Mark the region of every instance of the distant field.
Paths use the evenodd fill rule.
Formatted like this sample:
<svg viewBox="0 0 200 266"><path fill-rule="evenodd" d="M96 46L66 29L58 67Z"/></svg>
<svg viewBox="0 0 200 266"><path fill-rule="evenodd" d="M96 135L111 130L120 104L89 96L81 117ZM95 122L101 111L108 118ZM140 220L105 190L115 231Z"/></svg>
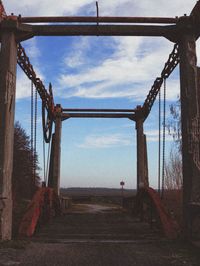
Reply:
<svg viewBox="0 0 200 266"><path fill-rule="evenodd" d="M65 195L70 197L77 196L121 196L122 194L122 193L121 189L105 188L80 188L76 187L74 188L62 188L60 189L61 195ZM128 197L136 195L136 190L128 189L124 189L124 191L123 192L125 197Z"/></svg>
<svg viewBox="0 0 200 266"><path fill-rule="evenodd" d="M122 193L121 189L105 188L61 188L61 194L62 196L66 196L72 198L73 203L95 203L100 204L104 203L109 204L114 204L121 205L122 203ZM136 190L127 189L123 191L123 202L125 202L125 197L127 200L133 198L136 194ZM130 201L133 202L133 200Z"/></svg>

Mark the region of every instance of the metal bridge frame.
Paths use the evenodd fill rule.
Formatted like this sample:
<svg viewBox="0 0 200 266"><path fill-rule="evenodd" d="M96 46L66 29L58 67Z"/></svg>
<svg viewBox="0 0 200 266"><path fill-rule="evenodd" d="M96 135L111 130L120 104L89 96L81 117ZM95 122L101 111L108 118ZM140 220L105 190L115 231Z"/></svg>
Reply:
<svg viewBox="0 0 200 266"><path fill-rule="evenodd" d="M0 239L11 239L12 217L12 184L11 179L12 175L13 153L14 120L15 108L16 78L16 68L17 62L23 68L28 61L22 62L26 58L22 48L20 51L20 42L36 36L139 36L162 37L166 38L170 41L178 44L179 50L179 56L170 58L169 63L172 61L172 66L168 65L168 76L180 60L180 72L181 94L182 117L183 191L183 211L185 226L185 233L188 235L190 219L189 215L191 203L200 203L200 148L199 131L200 120L199 116L200 108L200 93L199 70L196 64L196 53L195 44L200 34L200 1L198 1L190 15L176 18L101 17L36 17L6 16L0 0L0 40L1 44L0 61L0 204ZM52 116L49 120L53 119L55 123L55 131L53 143L51 166L53 170L51 171L52 175L49 179L49 185L58 188L59 184L60 158L60 149L61 127L62 121L71 117L115 117L119 118L126 117L136 122L137 136L137 180L138 186L148 184L148 178L147 159L145 137L143 130L143 124L148 115L165 76L157 78L143 106L132 110L73 110L63 109L59 106L54 106L52 95L46 91L42 83L36 76L29 76L33 73L26 69L25 73L33 80L42 99L43 107L46 108L48 116ZM57 23L56 25L37 25L38 22ZM68 24L58 24L65 22Z"/></svg>

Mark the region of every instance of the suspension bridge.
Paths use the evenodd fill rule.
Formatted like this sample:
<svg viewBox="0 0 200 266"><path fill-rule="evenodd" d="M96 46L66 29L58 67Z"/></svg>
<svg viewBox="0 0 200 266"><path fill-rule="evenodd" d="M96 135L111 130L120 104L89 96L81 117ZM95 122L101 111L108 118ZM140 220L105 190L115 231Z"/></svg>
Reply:
<svg viewBox="0 0 200 266"><path fill-rule="evenodd" d="M2 240L8 240L12 238L12 194L11 185L12 167L16 82L16 69L17 63L32 82L31 94L32 98L32 106L31 139L34 139L34 119L33 100L35 87L35 97L39 96L42 102L42 120L44 141L50 145L50 157L48 173L44 187L38 189L24 217L19 230L22 236L33 236L39 221L41 217L48 220L53 214L59 216L62 211L60 200L60 151L62 125L66 119L79 118L128 118L136 124L137 150L137 209L140 214L143 204L146 199L153 206L166 237L176 238L178 230L177 225L164 209L159 193L149 187L146 137L144 131L143 126L160 91L164 85L164 98L166 94L166 81L178 64L180 69L181 112L182 134L183 180L183 216L184 226L181 234L190 239L193 208L198 210L194 213L199 214L200 198L200 140L199 131L200 119L199 114L200 88L199 81L200 71L197 66L196 43L200 35L200 1L197 2L190 15L175 18L165 17L100 17L97 10L97 17L27 17L11 15L7 15L2 2L0 0L0 40L1 44L0 59L0 200L1 204L0 215L0 236ZM156 78L143 104L132 109L92 109L68 108L54 102L53 89L50 82L48 89L37 75L22 44L21 43L35 36L135 36L162 37L174 43L174 47L167 60L161 72L160 76ZM159 189L163 190L163 171L159 177ZM165 139L165 121L163 122L163 139ZM31 144L33 151L35 148L34 140ZM35 116L37 113L37 105L35 105ZM122 237L123 241L128 240L133 241L133 239L126 239ZM53 133L53 123L56 127ZM163 145L163 159L165 149ZM35 160L33 155L33 166ZM161 141L161 134L158 141Z"/></svg>

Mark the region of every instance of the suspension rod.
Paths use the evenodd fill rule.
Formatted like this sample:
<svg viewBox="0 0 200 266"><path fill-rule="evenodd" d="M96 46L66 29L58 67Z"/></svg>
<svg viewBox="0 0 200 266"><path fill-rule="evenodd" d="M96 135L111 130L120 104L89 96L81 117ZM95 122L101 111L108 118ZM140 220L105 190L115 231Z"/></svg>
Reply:
<svg viewBox="0 0 200 266"><path fill-rule="evenodd" d="M170 17L109 17L103 16L105 17L101 17L81 16L73 16L54 17L50 16L52 17L47 16L49 17L19 17L19 22L26 23L141 23L150 24L148 23L155 24L174 24L178 21L178 17L174 18Z"/></svg>

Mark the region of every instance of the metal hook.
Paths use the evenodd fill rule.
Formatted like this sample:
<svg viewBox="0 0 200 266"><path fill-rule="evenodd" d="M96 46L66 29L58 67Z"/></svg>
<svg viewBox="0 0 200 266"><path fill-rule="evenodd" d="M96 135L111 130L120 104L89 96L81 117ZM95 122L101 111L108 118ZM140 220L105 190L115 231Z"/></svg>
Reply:
<svg viewBox="0 0 200 266"><path fill-rule="evenodd" d="M99 10L98 1L96 1L96 5L97 17L97 26L99 26Z"/></svg>

